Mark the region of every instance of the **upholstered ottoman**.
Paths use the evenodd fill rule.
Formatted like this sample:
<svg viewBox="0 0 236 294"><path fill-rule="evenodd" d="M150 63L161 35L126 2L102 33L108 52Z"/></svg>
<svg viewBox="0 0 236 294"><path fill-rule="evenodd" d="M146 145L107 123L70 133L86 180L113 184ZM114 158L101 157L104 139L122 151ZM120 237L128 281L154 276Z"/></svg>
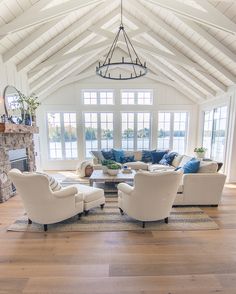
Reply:
<svg viewBox="0 0 236 294"><path fill-rule="evenodd" d="M104 190L99 188L91 187L90 186L77 184L78 185L75 185L79 193L80 191L83 195L84 204L84 208L85 214L88 214L89 210L100 205L103 210L103 208L105 204L105 201Z"/></svg>

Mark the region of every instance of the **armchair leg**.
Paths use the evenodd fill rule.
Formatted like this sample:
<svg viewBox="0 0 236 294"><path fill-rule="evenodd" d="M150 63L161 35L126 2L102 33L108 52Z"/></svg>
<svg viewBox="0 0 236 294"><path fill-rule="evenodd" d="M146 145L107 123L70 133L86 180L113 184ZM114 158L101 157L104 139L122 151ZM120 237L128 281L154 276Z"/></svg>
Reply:
<svg viewBox="0 0 236 294"><path fill-rule="evenodd" d="M85 210L84 212L86 217L89 213L89 210Z"/></svg>
<svg viewBox="0 0 236 294"><path fill-rule="evenodd" d="M105 205L105 203L104 203L100 205L101 209L103 209Z"/></svg>
<svg viewBox="0 0 236 294"><path fill-rule="evenodd" d="M119 208L121 215L124 215L124 211L120 208Z"/></svg>
<svg viewBox="0 0 236 294"><path fill-rule="evenodd" d="M168 218L167 216L164 220L167 225L168 223Z"/></svg>
<svg viewBox="0 0 236 294"><path fill-rule="evenodd" d="M145 228L145 222L143 220L142 224L142 228Z"/></svg>
<svg viewBox="0 0 236 294"><path fill-rule="evenodd" d="M79 221L82 215L82 213L79 213L78 215L78 219Z"/></svg>
<svg viewBox="0 0 236 294"><path fill-rule="evenodd" d="M47 224L44 224L44 231L46 232L48 229Z"/></svg>
<svg viewBox="0 0 236 294"><path fill-rule="evenodd" d="M28 224L32 224L32 222L28 217Z"/></svg>

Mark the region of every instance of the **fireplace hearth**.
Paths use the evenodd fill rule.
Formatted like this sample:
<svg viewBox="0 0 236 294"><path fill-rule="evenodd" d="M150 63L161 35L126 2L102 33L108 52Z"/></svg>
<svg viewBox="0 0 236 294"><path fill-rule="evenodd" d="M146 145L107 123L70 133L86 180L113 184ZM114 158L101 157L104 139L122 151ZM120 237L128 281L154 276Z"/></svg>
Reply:
<svg viewBox="0 0 236 294"><path fill-rule="evenodd" d="M13 168L17 168L23 171L33 171L36 169L35 162L35 156L33 134L38 132L38 128L34 126L26 126L11 124L4 124L0 123L0 202L3 202L7 200L11 197L15 195L14 187L12 183L8 177L8 172Z"/></svg>

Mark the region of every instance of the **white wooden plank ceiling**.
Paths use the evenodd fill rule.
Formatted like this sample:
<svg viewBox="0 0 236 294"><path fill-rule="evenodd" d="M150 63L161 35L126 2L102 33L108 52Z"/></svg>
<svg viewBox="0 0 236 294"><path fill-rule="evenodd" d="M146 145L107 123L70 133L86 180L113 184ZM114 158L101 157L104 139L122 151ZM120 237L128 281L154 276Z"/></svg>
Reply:
<svg viewBox="0 0 236 294"><path fill-rule="evenodd" d="M147 78L170 85L187 94L189 98L197 103L216 96L218 92L226 92L228 88L236 83L236 1L213 0L123 0L124 12L124 24L139 55L146 60L149 71ZM90 69L107 51L113 40L119 25L120 17L120 0L0 0L0 52L4 63L10 62L15 63L17 70L26 72L29 80L30 90L35 92L40 96L45 96L62 86L88 77L93 79L95 72ZM121 50L125 50L125 46L120 41L119 46Z"/></svg>

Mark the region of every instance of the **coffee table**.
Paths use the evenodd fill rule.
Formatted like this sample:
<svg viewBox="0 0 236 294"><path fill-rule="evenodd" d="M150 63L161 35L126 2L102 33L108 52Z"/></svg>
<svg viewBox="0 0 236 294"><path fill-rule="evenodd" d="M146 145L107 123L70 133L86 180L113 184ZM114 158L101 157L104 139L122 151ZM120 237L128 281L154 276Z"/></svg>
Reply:
<svg viewBox="0 0 236 294"><path fill-rule="evenodd" d="M120 171L117 176L112 176L108 174L103 173L103 171L101 170L94 170L92 174L89 179L90 186L94 186L95 187L104 189L104 192L110 192L112 193L117 192L117 184L123 182L132 184L134 179L134 176L136 172L133 170L132 169L132 173L123 173Z"/></svg>

